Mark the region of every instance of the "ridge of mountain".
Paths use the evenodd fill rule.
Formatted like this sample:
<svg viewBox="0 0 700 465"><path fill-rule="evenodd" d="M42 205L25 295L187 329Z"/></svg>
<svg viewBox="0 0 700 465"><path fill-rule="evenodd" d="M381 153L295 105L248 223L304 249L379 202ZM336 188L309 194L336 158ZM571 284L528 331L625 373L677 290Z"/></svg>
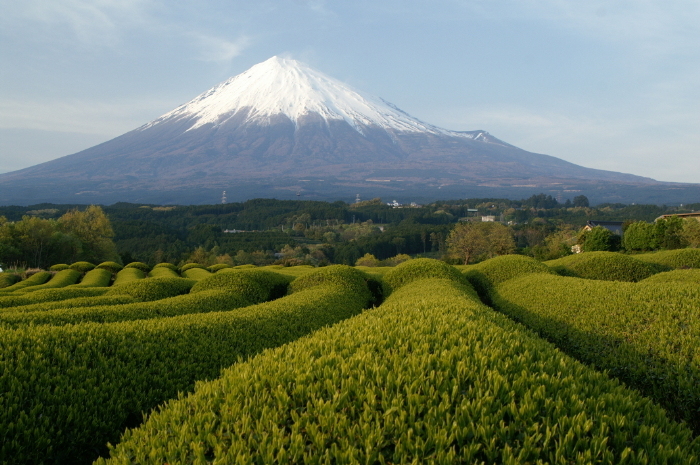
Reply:
<svg viewBox="0 0 700 465"><path fill-rule="evenodd" d="M421 195L425 198L492 196L486 192L517 196L545 192L562 197L583 193L603 201L621 201L629 199L622 191L639 193L652 188L664 193L630 201L672 201L671 190L679 187L638 176L583 167L552 156L529 152L500 140L485 131L451 131L418 120L381 98L368 95L292 59L273 57L225 81L153 121L113 139L80 152L0 176L0 204L53 202L80 203L127 201L161 203L214 203L213 193L226 190L231 201L257 197L293 198L297 194L321 200L354 197L357 192L366 197Z"/></svg>

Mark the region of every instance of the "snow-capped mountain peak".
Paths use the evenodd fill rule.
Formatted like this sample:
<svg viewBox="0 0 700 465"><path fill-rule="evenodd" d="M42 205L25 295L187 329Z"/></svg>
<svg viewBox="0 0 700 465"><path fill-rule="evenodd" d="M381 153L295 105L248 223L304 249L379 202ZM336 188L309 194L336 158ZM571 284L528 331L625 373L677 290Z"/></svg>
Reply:
<svg viewBox="0 0 700 465"><path fill-rule="evenodd" d="M190 130L209 124L220 125L241 111L247 111L247 121L268 124L272 116L284 114L296 124L305 114L316 113L326 120L344 120L362 134L364 127L377 126L392 132L424 132L472 138L467 134L448 131L420 121L380 98L364 94L339 81L319 72L296 60L275 56L227 80L141 128L144 129L168 120L185 118L193 120Z"/></svg>

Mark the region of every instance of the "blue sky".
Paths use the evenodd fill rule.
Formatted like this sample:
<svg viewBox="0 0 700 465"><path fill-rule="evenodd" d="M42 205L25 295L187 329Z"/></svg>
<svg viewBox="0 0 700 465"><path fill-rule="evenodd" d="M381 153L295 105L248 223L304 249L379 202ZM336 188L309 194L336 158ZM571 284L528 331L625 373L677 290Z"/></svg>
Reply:
<svg viewBox="0 0 700 465"><path fill-rule="evenodd" d="M540 0L323 1L285 0L272 1L60 0L0 0L0 151L0 172L10 171L73 153L127 132L171 110L214 85L276 54L292 57L368 93L378 95L424 121L453 130L486 130L500 139L530 151L551 155L589 167L627 172L666 181L700 183L700 2L685 0L666 2L651 0L588 1Z"/></svg>

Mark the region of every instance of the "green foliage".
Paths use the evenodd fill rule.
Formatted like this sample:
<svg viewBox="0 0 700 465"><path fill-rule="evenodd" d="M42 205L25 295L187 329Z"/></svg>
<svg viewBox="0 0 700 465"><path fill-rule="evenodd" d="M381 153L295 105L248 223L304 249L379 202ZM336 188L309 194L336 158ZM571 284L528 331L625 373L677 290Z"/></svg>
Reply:
<svg viewBox="0 0 700 465"><path fill-rule="evenodd" d="M56 265L52 265L49 269L51 271L60 271L65 270L70 268L70 266L66 264L54 264Z"/></svg>
<svg viewBox="0 0 700 465"><path fill-rule="evenodd" d="M448 236L446 241L449 253L454 257L460 259L466 265L474 261L513 253L515 249L515 244L512 233L507 227L499 223L493 222L469 223L458 223Z"/></svg>
<svg viewBox="0 0 700 465"><path fill-rule="evenodd" d="M697 284L665 281L657 283L646 280L640 283L606 282L539 274L520 277L498 285L492 299L497 309L518 320L557 344L561 349L583 361L609 373L663 405L678 418L686 420L696 432L700 432L700 392L697 388L700 383L700 321L697 317L697 311L700 306L700 289Z"/></svg>
<svg viewBox="0 0 700 465"><path fill-rule="evenodd" d="M678 269L670 271L658 273L647 278L642 281L644 283L665 283L672 282L693 283L696 285L700 285L700 269Z"/></svg>
<svg viewBox="0 0 700 465"><path fill-rule="evenodd" d="M648 251L656 248L656 242L654 232L654 224L642 221L631 223L625 228L622 243L624 249L628 251Z"/></svg>
<svg viewBox="0 0 700 465"><path fill-rule="evenodd" d="M209 272L215 273L223 269L230 268L232 268L232 265L230 265L223 263L218 263L220 264L215 264L210 266L207 268Z"/></svg>
<svg viewBox="0 0 700 465"><path fill-rule="evenodd" d="M51 277L53 273L46 271L40 271L23 280L2 289L1 292L3 293L12 292L43 284L47 282Z"/></svg>
<svg viewBox="0 0 700 465"><path fill-rule="evenodd" d="M196 268L201 269L206 269L207 267L201 264L197 263L187 263L180 268L180 271L183 272L192 269Z"/></svg>
<svg viewBox="0 0 700 465"><path fill-rule="evenodd" d="M359 258L355 263L355 266L357 266L374 267L379 266L380 262L375 256L369 253L366 253L363 257Z"/></svg>
<svg viewBox="0 0 700 465"><path fill-rule="evenodd" d="M118 263L111 261L107 261L100 263L96 268L100 269L104 269L109 271L113 274L115 274L122 270L123 266Z"/></svg>
<svg viewBox="0 0 700 465"><path fill-rule="evenodd" d="M162 263L159 263L154 266L154 270L156 268L166 268L176 272L178 271L178 267L175 265L171 263L167 263L166 262Z"/></svg>
<svg viewBox="0 0 700 465"><path fill-rule="evenodd" d="M405 262L390 270L383 276L383 280L387 289L387 294L414 281L430 278L434 278L449 279L459 281L463 281L461 273L453 267L441 261L427 258L420 258Z"/></svg>
<svg viewBox="0 0 700 465"><path fill-rule="evenodd" d="M622 281L636 282L644 279L658 272L667 270L669 268L645 262L634 257L613 252L586 252L546 262L547 265L561 275L597 280Z"/></svg>
<svg viewBox="0 0 700 465"><path fill-rule="evenodd" d="M655 253L635 255L636 258L645 262L671 268L700 268L700 249L677 249L675 250L660 251Z"/></svg>
<svg viewBox="0 0 700 465"><path fill-rule="evenodd" d="M177 277L164 277L160 278L151 278L133 281L116 287L114 285L105 295L128 295L140 301L146 302L153 301L188 293L195 283L194 280Z"/></svg>
<svg viewBox="0 0 700 465"><path fill-rule="evenodd" d="M181 273L183 277L190 279L197 280L205 279L211 276L213 274L204 267L196 266L194 267L190 267L186 269Z"/></svg>
<svg viewBox="0 0 700 465"><path fill-rule="evenodd" d="M655 249L660 249L667 250L678 249L686 246L683 235L683 220L677 216L671 216L671 217L659 219L655 221L654 226Z"/></svg>
<svg viewBox="0 0 700 465"><path fill-rule="evenodd" d="M11 310L34 311L43 309L45 307L28 308L37 305L44 305L49 302L60 304L58 307L51 307L56 308L71 307L71 301L78 298L92 297L101 296L107 292L108 288L86 288L64 287L66 288L45 289L30 293L22 294L15 294L0 296L0 308Z"/></svg>
<svg viewBox="0 0 700 465"><path fill-rule="evenodd" d="M81 273L86 273L91 270L95 268L95 265L91 263L84 261L79 261L81 262L76 262L70 265L70 269L78 271Z"/></svg>
<svg viewBox="0 0 700 465"><path fill-rule="evenodd" d="M240 294L253 303L276 299L285 295L289 284L294 278L273 272L264 270L252 269L254 270L240 270L223 273L218 273L211 276L196 283L191 290L190 293L194 294L205 291L212 290L223 290Z"/></svg>
<svg viewBox="0 0 700 465"><path fill-rule="evenodd" d="M126 267L118 272L112 286L120 286L130 282L143 279L146 277L146 273L138 268L132 267Z"/></svg>
<svg viewBox="0 0 700 465"><path fill-rule="evenodd" d="M400 288L380 307L228 368L220 379L198 385L195 393L169 402L137 429L127 431L108 459L100 459L96 464L233 463L329 463L340 464L379 463L509 464L530 463L697 463L700 447L686 427L669 421L662 409L634 391L559 352L554 347L481 304L464 285L445 279L424 279Z"/></svg>
<svg viewBox="0 0 700 465"><path fill-rule="evenodd" d="M147 275L154 278L163 277L178 278L181 276L177 272L169 267L161 267L155 266Z"/></svg>
<svg viewBox="0 0 700 465"><path fill-rule="evenodd" d="M45 283L31 286L16 290L15 293L30 293L45 289L62 288L77 283L82 275L78 270L67 269L58 272ZM26 279L25 282L33 278L34 277Z"/></svg>
<svg viewBox="0 0 700 465"><path fill-rule="evenodd" d="M87 287L105 287L109 286L112 278L112 272L107 269L99 268L95 268L94 270L88 271L80 282L80 283L70 286L74 288Z"/></svg>
<svg viewBox="0 0 700 465"><path fill-rule="evenodd" d="M8 287L13 285L21 280L20 276L15 273L0 272L0 290L3 290Z"/></svg>
<svg viewBox="0 0 700 465"><path fill-rule="evenodd" d="M601 226L595 226L593 229L581 231L577 241L583 252L608 251L618 251L621 243L621 237L615 234L609 230Z"/></svg>
<svg viewBox="0 0 700 465"><path fill-rule="evenodd" d="M135 268L140 270L145 273L149 272L151 268L146 264L142 262L132 262L127 264L124 268Z"/></svg>
<svg viewBox="0 0 700 465"><path fill-rule="evenodd" d="M17 297L30 297L23 302L33 302L1 309L0 312L0 321L6 327L22 326L33 322L51 324L71 324L83 321L94 321L105 318L104 310L109 306L116 306L120 309L127 304L136 302L135 298L125 295L117 295L107 296L97 293L60 293L38 296L52 291L68 291L68 288L38 291L27 296ZM84 317L85 312L79 310L85 307L94 307L95 316L92 320ZM81 290L86 292L87 288ZM106 292L106 288L102 292Z"/></svg>
<svg viewBox="0 0 700 465"><path fill-rule="evenodd" d="M518 255L506 255L504 256L496 257L472 266L464 271L464 275L485 302L490 302L490 294L495 285L522 275L537 273L554 273L548 266L530 257Z"/></svg>
<svg viewBox="0 0 700 465"><path fill-rule="evenodd" d="M10 330L0 329L0 386L6 386L0 400L0 430L4 433L0 446L0 462L25 463L86 463L94 459L108 441L115 442L126 426L138 423L143 414L165 401L193 388L195 381L217 377L221 369L266 349L278 346L361 312L367 289L358 294L349 287L323 280L318 286L307 288L275 301L239 309L234 312L217 312L107 324L92 323L58 326L25 326ZM208 290L180 297L204 298L207 294L222 291Z"/></svg>

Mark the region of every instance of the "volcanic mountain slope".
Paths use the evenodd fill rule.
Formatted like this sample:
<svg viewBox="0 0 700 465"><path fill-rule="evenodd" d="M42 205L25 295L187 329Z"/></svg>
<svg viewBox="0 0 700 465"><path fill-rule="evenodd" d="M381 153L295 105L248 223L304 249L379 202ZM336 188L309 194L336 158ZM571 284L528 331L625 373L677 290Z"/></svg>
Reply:
<svg viewBox="0 0 700 465"><path fill-rule="evenodd" d="M537 189L554 186L561 190L576 184L623 183L638 185L654 183L651 179L625 174L585 168L551 156L530 153L496 139L484 131L459 132L442 129L414 118L382 99L364 94L295 60L273 57L222 83L172 111L143 126L114 139L81 152L11 173L0 175L0 202L8 204L10 192L28 201L49 200L67 202L102 201L163 201L166 192L230 189L252 184L296 191L302 178L308 182L324 179L325 184L314 188L317 197L333 198L334 187L345 186L352 191L374 190L383 182L403 182L415 186L525 186ZM178 194L179 203L189 202ZM273 190L267 197L277 196Z"/></svg>

